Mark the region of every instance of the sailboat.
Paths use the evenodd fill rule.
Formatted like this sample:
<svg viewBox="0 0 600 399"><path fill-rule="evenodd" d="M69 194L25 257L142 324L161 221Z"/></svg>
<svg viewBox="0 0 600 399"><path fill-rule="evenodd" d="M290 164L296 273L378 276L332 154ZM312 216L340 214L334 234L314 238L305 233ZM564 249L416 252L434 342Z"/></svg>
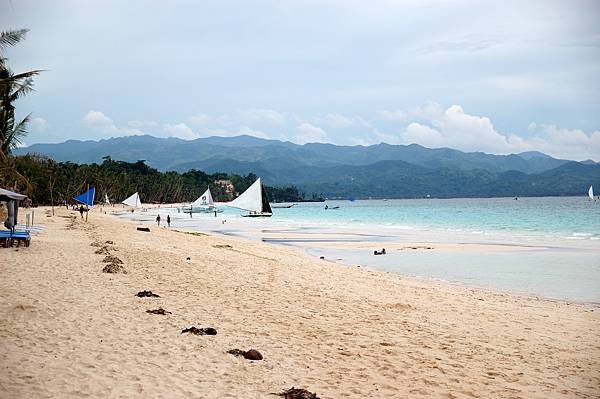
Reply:
<svg viewBox="0 0 600 399"><path fill-rule="evenodd" d="M228 206L248 211L250 213L242 215L244 217L268 217L272 216L272 212L266 192L261 182L261 178L258 178L248 189L235 199L227 204Z"/></svg>
<svg viewBox="0 0 600 399"><path fill-rule="evenodd" d="M588 193L589 198L592 200L594 200L594 197L593 186L590 186Z"/></svg>
<svg viewBox="0 0 600 399"><path fill-rule="evenodd" d="M179 208L179 211L186 213L212 213L216 212L219 213L223 212L222 210L217 208L215 204L209 187L198 199L197 199L188 206L183 206Z"/></svg>
<svg viewBox="0 0 600 399"><path fill-rule="evenodd" d="M142 206L138 192L135 192L135 193L123 201L122 204L128 205L129 206L133 208L141 208Z"/></svg>

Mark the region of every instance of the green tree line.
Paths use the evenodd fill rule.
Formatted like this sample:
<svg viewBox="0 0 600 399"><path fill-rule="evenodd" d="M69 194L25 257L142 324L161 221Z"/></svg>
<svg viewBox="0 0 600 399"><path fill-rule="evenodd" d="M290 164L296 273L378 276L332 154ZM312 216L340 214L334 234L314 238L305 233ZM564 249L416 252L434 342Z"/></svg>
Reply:
<svg viewBox="0 0 600 399"><path fill-rule="evenodd" d="M88 185L96 188L96 200L101 201L106 194L112 202L120 202L137 191L144 203L169 203L190 202L199 197L209 187L216 201L228 201L246 189L256 180L257 176L251 173L246 176L230 175L223 173L208 174L194 169L184 173L172 172L161 172L149 166L142 160L132 163L105 158L101 164L77 164L69 162L60 163L49 158L35 155L13 156L15 169L24 179L13 179L0 173L0 185L26 194L36 204L41 205L69 201L75 196L87 190ZM265 187L271 202L292 202L302 200L297 187ZM234 193L228 193L225 186L215 183L220 180L228 180L234 185Z"/></svg>

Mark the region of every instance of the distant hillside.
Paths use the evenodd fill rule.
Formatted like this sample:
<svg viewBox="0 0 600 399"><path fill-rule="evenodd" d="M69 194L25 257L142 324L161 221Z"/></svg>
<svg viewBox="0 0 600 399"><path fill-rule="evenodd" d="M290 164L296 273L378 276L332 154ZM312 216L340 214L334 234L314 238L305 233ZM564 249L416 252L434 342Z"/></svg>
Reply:
<svg viewBox="0 0 600 399"><path fill-rule="evenodd" d="M431 149L416 145L398 145L380 144L368 146L340 146L316 143L301 145L273 140L266 140L249 136L203 138L189 141L173 138L158 138L150 136L131 136L98 141L82 141L72 140L59 144L39 144L16 150L19 154L36 153L50 156L59 161L69 161L77 163L100 163L105 156L124 161L133 162L143 159L151 166L163 171L170 170L184 172L194 168L208 173L221 172L244 175L252 173L262 176L267 184L277 186L294 184L309 195L315 193L331 196L380 197L420 197L426 195L445 197L565 195L582 194L591 183L600 186L599 165L593 162L580 163L557 159L536 151L507 155L492 155L479 152L467 153L447 148Z"/></svg>

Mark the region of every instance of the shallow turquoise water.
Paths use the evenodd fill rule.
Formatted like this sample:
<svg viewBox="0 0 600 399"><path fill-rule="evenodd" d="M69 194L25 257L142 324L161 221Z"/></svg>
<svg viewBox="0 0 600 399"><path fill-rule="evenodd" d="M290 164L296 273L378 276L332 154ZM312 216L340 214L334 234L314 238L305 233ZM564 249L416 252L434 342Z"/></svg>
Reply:
<svg viewBox="0 0 600 399"><path fill-rule="evenodd" d="M324 203L302 203L288 209L273 209L274 215L270 218L240 218L240 210L224 207L224 212L215 217L207 214L189 216L177 213L176 209L157 209L132 215L124 212L121 216L153 224L157 213L172 215L172 227L242 236L246 238L302 247L313 254L346 263L366 266L380 270L427 278L437 279L480 287L566 300L600 303L600 201L593 202L583 197L551 198L438 199L396 200L328 201ZM510 250L502 250L496 245L487 247L482 246L480 251L388 251L387 256L373 256L373 250L392 243L400 244L409 242L441 243L499 244L510 246ZM344 248L333 248L327 244L333 242L344 243ZM339 206L336 210L324 210L325 203L330 207ZM353 247L355 243L362 243L361 248Z"/></svg>
<svg viewBox="0 0 600 399"><path fill-rule="evenodd" d="M365 224L382 226L409 227L421 229L429 229L464 230L478 232L511 232L568 239L591 240L600 240L600 201L593 202L584 197L547 197L545 198L521 198L459 199L378 200L340 201L329 201L324 204L298 204L289 209L274 209L274 217L278 219L299 220L315 222L321 224ZM325 204L330 207L341 206L336 210L322 210Z"/></svg>

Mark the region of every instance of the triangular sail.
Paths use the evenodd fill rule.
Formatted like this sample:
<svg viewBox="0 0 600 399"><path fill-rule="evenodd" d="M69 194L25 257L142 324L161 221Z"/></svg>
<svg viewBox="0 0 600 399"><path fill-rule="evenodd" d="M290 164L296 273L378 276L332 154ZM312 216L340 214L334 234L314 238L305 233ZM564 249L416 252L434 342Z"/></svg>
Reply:
<svg viewBox="0 0 600 399"><path fill-rule="evenodd" d="M124 204L130 206L134 208L139 208L141 207L141 203L140 198L138 192L136 192L122 202Z"/></svg>
<svg viewBox="0 0 600 399"><path fill-rule="evenodd" d="M594 198L593 186L590 186L588 193L589 198L593 200Z"/></svg>
<svg viewBox="0 0 600 399"><path fill-rule="evenodd" d="M211 193L210 189L208 188L200 197L191 204L193 206L214 206L214 202Z"/></svg>
<svg viewBox="0 0 600 399"><path fill-rule="evenodd" d="M271 209L266 191L264 187L261 183L262 204L262 213L272 213L272 209Z"/></svg>
<svg viewBox="0 0 600 399"><path fill-rule="evenodd" d="M88 206L93 207L94 200L95 194L95 187L91 187L88 191L73 198L76 201Z"/></svg>
<svg viewBox="0 0 600 399"><path fill-rule="evenodd" d="M262 212L263 208L262 189L261 179L259 177L248 189L235 199L226 205L236 208L258 213Z"/></svg>

